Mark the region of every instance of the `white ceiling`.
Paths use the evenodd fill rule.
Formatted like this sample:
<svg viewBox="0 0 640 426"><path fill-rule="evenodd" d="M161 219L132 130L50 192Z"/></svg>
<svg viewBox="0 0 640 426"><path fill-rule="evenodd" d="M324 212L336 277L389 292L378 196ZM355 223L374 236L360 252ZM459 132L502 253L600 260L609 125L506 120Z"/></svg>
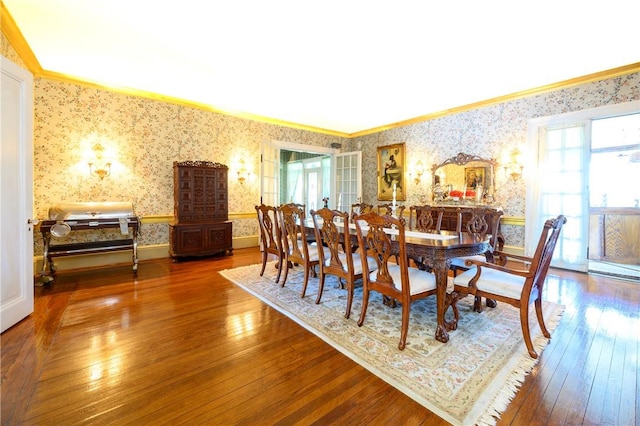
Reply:
<svg viewBox="0 0 640 426"><path fill-rule="evenodd" d="M347 134L351 134L586 75L640 62L637 0L539 0L527 3L510 0L411 1L347 0L243 0L211 1L195 0L2 0L44 70L111 86L124 87L203 104L235 114L246 113Z"/></svg>

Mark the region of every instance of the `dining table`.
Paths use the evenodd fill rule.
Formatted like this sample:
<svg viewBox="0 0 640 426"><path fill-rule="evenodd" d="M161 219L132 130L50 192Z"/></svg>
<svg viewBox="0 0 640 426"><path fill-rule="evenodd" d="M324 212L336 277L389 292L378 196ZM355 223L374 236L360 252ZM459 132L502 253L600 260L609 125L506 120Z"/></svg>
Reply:
<svg viewBox="0 0 640 426"><path fill-rule="evenodd" d="M446 312L456 294L447 292L450 262L452 258L490 253L490 236L480 236L468 232L440 231L433 233L405 230L406 256L413 258L422 258L425 265L429 266L435 275L436 287L437 321L435 336L436 340L445 343L449 341L449 331L457 329L457 318L446 321ZM398 243L392 236L399 231L395 229L388 229L391 235L392 251L399 252ZM351 244L357 244L355 224L349 222ZM305 220L305 226L309 232L314 232L313 220Z"/></svg>

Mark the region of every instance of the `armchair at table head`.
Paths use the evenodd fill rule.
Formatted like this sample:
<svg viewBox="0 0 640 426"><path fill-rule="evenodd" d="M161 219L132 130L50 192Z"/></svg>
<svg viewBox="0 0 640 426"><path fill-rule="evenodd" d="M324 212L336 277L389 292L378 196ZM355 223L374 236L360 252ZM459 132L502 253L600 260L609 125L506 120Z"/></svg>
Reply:
<svg viewBox="0 0 640 426"><path fill-rule="evenodd" d="M541 330L545 338L550 338L550 334L544 322L542 307L542 294L545 281L556 244L563 226L566 222L566 217L560 214L557 218L547 220L544 225L534 256L530 257L504 253L497 253L501 256L528 264L529 268L518 268L504 266L477 260L466 260L466 266L472 268L454 278L454 290L462 295L470 294L480 297L486 297L507 303L519 309L522 332L525 343L531 358L538 358L532 343L529 326L529 304L534 302L537 319Z"/></svg>
<svg viewBox="0 0 640 426"><path fill-rule="evenodd" d="M374 258L376 270L372 270L364 258L361 258L363 273L363 296L361 313L358 323L360 327L364 322L368 305L370 292L376 291L387 297L399 300L402 306L401 334L398 347L401 351L405 348L408 331L410 307L411 302L437 293L435 277L432 273L413 268L409 268L406 253L405 228L405 220L386 215L380 215L374 212L361 215L356 215L353 219L356 225L356 229L359 246ZM397 253L398 257L398 263L389 260ZM394 235L389 234L390 229ZM398 250L393 250L396 245Z"/></svg>
<svg viewBox="0 0 640 426"><path fill-rule="evenodd" d="M310 213L313 220L316 239L319 243L318 250L320 259L324 259L319 266L319 288L316 303L320 302L324 286L326 275L332 275L345 280L347 292L347 304L345 317L349 319L352 305L355 285L355 281L362 278L362 261L359 253L353 253L350 241L349 218L348 213L325 208L316 211L311 209ZM375 262L372 258L365 259L373 271Z"/></svg>
<svg viewBox="0 0 640 426"><path fill-rule="evenodd" d="M275 281L277 284L280 279L284 257L282 234L279 223L277 211L276 207L262 204L260 206L256 205L255 207L259 224L260 238L260 242L262 254L262 267L260 273L260 277L264 274L269 254L271 254L277 257L277 265L276 263L277 273Z"/></svg>

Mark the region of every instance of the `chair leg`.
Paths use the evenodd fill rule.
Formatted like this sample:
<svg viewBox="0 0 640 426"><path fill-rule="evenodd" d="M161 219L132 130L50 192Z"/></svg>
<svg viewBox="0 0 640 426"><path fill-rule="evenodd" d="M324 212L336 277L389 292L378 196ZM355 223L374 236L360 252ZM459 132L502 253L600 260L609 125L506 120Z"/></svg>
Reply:
<svg viewBox="0 0 640 426"><path fill-rule="evenodd" d="M262 265L260 273L260 276L263 276L266 266L267 262L267 253L268 252L264 251L262 253Z"/></svg>
<svg viewBox="0 0 640 426"><path fill-rule="evenodd" d="M402 303L402 317L401 332L400 341L398 347L399 350L403 350L405 348L408 331L409 319L410 307L410 303Z"/></svg>
<svg viewBox="0 0 640 426"><path fill-rule="evenodd" d="M285 265L285 270L283 279L281 285L281 287L284 287L285 284L287 279L289 270L291 263L287 260L284 261Z"/></svg>
<svg viewBox="0 0 640 426"><path fill-rule="evenodd" d="M346 280L347 296L347 304L346 308L345 317L347 319L349 319L351 311L353 299L354 289L355 282L350 280Z"/></svg>
<svg viewBox="0 0 640 426"><path fill-rule="evenodd" d="M307 265L307 266L304 267L304 279L303 286L301 294L301 297L304 298L306 294L306 290L307 288L310 270L311 267Z"/></svg>
<svg viewBox="0 0 640 426"><path fill-rule="evenodd" d="M478 313L481 313L483 309L482 306L482 298L479 296L474 296L474 301L473 310Z"/></svg>
<svg viewBox="0 0 640 426"><path fill-rule="evenodd" d="M282 271L283 261L282 257L279 257L276 265L277 271L278 269L277 274L275 282L278 283L280 279Z"/></svg>
<svg viewBox="0 0 640 426"><path fill-rule="evenodd" d="M322 268L319 272L319 276L318 293L315 303L318 304L320 303L323 292L324 285L325 279L325 275L322 271Z"/></svg>
<svg viewBox="0 0 640 426"><path fill-rule="evenodd" d="M359 327L360 325L361 327L364 322L364 318L365 320L366 313L368 306L369 295L369 291L367 288L363 288L362 299L362 305L361 310L360 317L357 323Z"/></svg>
<svg viewBox="0 0 640 426"><path fill-rule="evenodd" d="M542 301L540 297L538 297L535 301L535 308L538 321L541 330L543 334L546 338L550 338L552 336L551 335L547 328L543 317L542 306Z"/></svg>
<svg viewBox="0 0 640 426"><path fill-rule="evenodd" d="M520 316L522 332L525 343L529 353L532 358L536 359L539 357L533 347L530 334L528 312L528 303L523 303L520 308Z"/></svg>

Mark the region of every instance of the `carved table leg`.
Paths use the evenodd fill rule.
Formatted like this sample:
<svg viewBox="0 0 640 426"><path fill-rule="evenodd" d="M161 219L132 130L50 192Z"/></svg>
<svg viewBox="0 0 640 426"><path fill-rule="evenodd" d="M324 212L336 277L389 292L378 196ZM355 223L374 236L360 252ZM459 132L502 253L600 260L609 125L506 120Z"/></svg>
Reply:
<svg viewBox="0 0 640 426"><path fill-rule="evenodd" d="M438 341L445 343L449 340L448 330L457 328L457 320L454 320L455 324L446 324L445 319L445 314L447 307L447 273L448 271L446 259L434 259L433 266L436 282L437 314L437 325L435 337Z"/></svg>

